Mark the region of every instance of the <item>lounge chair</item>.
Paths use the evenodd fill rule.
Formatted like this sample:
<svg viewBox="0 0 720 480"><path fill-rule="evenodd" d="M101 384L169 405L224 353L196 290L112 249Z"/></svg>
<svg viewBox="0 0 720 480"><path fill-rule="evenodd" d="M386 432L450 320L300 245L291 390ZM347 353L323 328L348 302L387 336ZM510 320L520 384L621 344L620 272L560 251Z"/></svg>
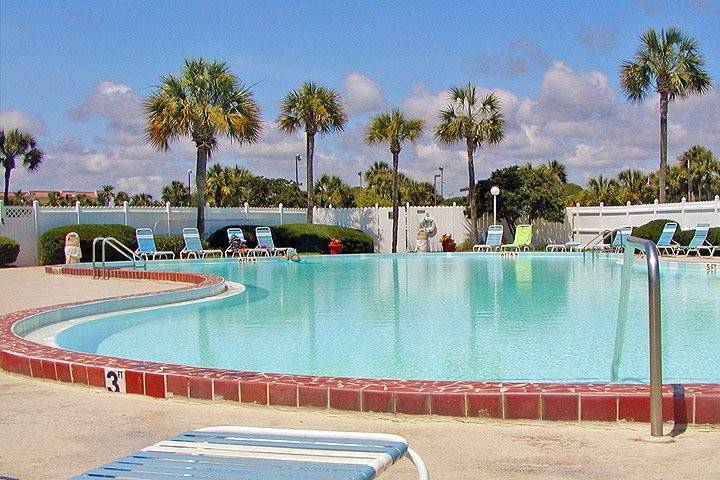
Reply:
<svg viewBox="0 0 720 480"><path fill-rule="evenodd" d="M73 479L109 478L146 480L188 478L227 480L236 479L369 479L377 477L405 455L414 463L419 480L430 480L427 468L419 455L408 447L408 442L403 437L385 434L223 426L199 429L175 436L76 477Z"/></svg>
<svg viewBox="0 0 720 480"><path fill-rule="evenodd" d="M496 250L500 248L502 244L503 226L501 225L490 225L488 228L486 237L485 244L479 244L473 246L473 252L487 251L491 251Z"/></svg>
<svg viewBox="0 0 720 480"><path fill-rule="evenodd" d="M175 258L175 253L172 251L159 251L156 246L154 239L154 234L152 229L148 228L138 228L135 232L138 247L135 253L146 260L153 260L163 258Z"/></svg>
<svg viewBox="0 0 720 480"><path fill-rule="evenodd" d="M619 253L624 251L625 245L627 240L632 233L633 226L625 226L617 230L612 242L609 247L609 250L612 252Z"/></svg>
<svg viewBox="0 0 720 480"><path fill-rule="evenodd" d="M256 227L257 248L266 250L271 256L281 256L286 255L287 248L275 247L271 231L269 227Z"/></svg>
<svg viewBox="0 0 720 480"><path fill-rule="evenodd" d="M578 251L582 249L582 243L578 241L569 241L563 244L550 244L546 246L546 252L555 252Z"/></svg>
<svg viewBox="0 0 720 480"><path fill-rule="evenodd" d="M656 244L659 254L675 255L679 244L673 240L674 235L676 232L678 224L674 222L667 222L664 226L661 234Z"/></svg>
<svg viewBox="0 0 720 480"><path fill-rule="evenodd" d="M195 258L205 258L209 255L223 256L223 250L213 249L207 250L203 248L197 228L184 228L182 231L183 238L186 245L180 253L180 258L182 259L184 253L186 258L190 258L191 256Z"/></svg>
<svg viewBox="0 0 720 480"><path fill-rule="evenodd" d="M707 239L710 228L710 223L702 222L696 225L695 231L693 237L687 246L677 246L677 254L685 252L685 256L689 256L691 252L697 253L698 256L702 256L701 251L706 250L709 254L709 256L713 256L716 249L720 251L720 246L713 246Z"/></svg>
<svg viewBox="0 0 720 480"><path fill-rule="evenodd" d="M239 239L243 243L247 244L244 234L241 228L228 228L226 232L228 239L228 247L225 249L224 254L225 257L231 256L231 257L235 255L235 253L232 249L232 243L234 239Z"/></svg>
<svg viewBox="0 0 720 480"><path fill-rule="evenodd" d="M532 240L532 225L525 224L521 224L516 226L515 236L513 242L510 244L505 244L500 247L501 251L504 250L511 250L520 251L521 249L526 251L530 249L531 244Z"/></svg>

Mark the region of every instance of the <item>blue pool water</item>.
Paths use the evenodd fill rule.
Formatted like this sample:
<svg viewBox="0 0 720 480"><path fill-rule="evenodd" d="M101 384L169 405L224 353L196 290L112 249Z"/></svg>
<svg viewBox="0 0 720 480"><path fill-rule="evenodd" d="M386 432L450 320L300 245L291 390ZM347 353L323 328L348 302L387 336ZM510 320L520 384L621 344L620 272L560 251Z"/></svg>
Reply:
<svg viewBox="0 0 720 480"><path fill-rule="evenodd" d="M56 338L58 345L69 349L131 358L255 371L346 376L430 379L568 381L610 381L622 268L620 256L525 255L512 259L492 255L434 254L426 255L378 255L305 257L301 263L274 260L239 266L236 261L159 263L152 268L214 273L245 285L248 291L225 299L130 313L117 313L64 329ZM662 264L663 371L666 381L720 381L720 275L708 274L702 265ZM648 379L646 267L641 262L633 266L632 288L619 381L644 381Z"/></svg>

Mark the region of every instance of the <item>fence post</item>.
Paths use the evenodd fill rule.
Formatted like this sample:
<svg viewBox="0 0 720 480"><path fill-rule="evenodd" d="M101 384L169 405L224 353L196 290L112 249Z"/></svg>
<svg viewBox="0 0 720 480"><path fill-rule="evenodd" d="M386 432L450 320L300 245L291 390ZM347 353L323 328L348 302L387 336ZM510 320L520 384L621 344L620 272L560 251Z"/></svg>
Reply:
<svg viewBox="0 0 720 480"><path fill-rule="evenodd" d="M686 201L688 201L684 195L681 199L681 211L683 219L683 225L687 227Z"/></svg>
<svg viewBox="0 0 720 480"><path fill-rule="evenodd" d="M653 219L656 219L658 214L657 210L658 208L659 201L658 199L654 199L653 208Z"/></svg>
<svg viewBox="0 0 720 480"><path fill-rule="evenodd" d="M128 226L128 202L124 200L123 205L124 223L124 225Z"/></svg>
<svg viewBox="0 0 720 480"><path fill-rule="evenodd" d="M171 206L170 202L166 202L166 206L165 204L166 209L167 229L167 235L170 236L171 232Z"/></svg>
<svg viewBox="0 0 720 480"><path fill-rule="evenodd" d="M380 239L380 222L379 205L377 202L374 207L375 211L376 225L376 238L378 254L381 248Z"/></svg>
<svg viewBox="0 0 720 480"><path fill-rule="evenodd" d="M599 227L598 234L603 233L604 227L603 212L604 202L600 202L599 207L600 229Z"/></svg>
<svg viewBox="0 0 720 480"><path fill-rule="evenodd" d="M626 203L626 217L627 225L631 225L630 218L630 208L631 202L628 200Z"/></svg>
<svg viewBox="0 0 720 480"><path fill-rule="evenodd" d="M81 206L79 201L76 201L75 206L77 220L77 224L80 225L81 223Z"/></svg>
<svg viewBox="0 0 720 480"><path fill-rule="evenodd" d="M246 201L244 204L244 208L245 222L248 223L249 221L249 205Z"/></svg>
<svg viewBox="0 0 720 480"><path fill-rule="evenodd" d="M579 213L580 203L576 202L574 215L573 216L572 230L573 234L572 240L574 241L576 235L579 235L578 220L579 222Z"/></svg>
<svg viewBox="0 0 720 480"><path fill-rule="evenodd" d="M457 217L456 213L457 206L456 202L453 202L453 208L452 221L451 234L456 240L457 238L455 234L456 230L456 217Z"/></svg>
<svg viewBox="0 0 720 480"><path fill-rule="evenodd" d="M33 212L34 226L34 230L36 237L38 234L38 228L39 222L38 217L40 212L39 207L39 201L34 199L33 204Z"/></svg>
<svg viewBox="0 0 720 480"><path fill-rule="evenodd" d="M278 206L279 214L279 219L280 225L283 225L283 204L281 203L280 202Z"/></svg>

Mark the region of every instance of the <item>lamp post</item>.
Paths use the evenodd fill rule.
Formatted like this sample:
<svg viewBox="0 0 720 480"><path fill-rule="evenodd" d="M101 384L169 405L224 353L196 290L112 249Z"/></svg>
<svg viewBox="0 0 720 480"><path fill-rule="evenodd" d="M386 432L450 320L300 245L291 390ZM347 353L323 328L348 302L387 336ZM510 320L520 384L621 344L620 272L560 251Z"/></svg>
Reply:
<svg viewBox="0 0 720 480"><path fill-rule="evenodd" d="M490 192L493 196L493 225L497 225L497 196L500 192L500 191L499 187L495 186L493 186L490 191Z"/></svg>
<svg viewBox="0 0 720 480"><path fill-rule="evenodd" d="M301 162L302 158L300 154L296 154L295 159L295 182L298 189L300 185L299 180L299 169L298 164Z"/></svg>
<svg viewBox="0 0 720 480"><path fill-rule="evenodd" d="M363 186L362 171L358 171L359 181L359 185L361 189Z"/></svg>
<svg viewBox="0 0 720 480"><path fill-rule="evenodd" d="M191 204L191 178L192 170L188 168L187 172L187 176L188 194L188 206L192 205Z"/></svg>
<svg viewBox="0 0 720 480"><path fill-rule="evenodd" d="M440 182L440 195L441 199L444 199L444 167L440 166L439 168L441 181Z"/></svg>
<svg viewBox="0 0 720 480"><path fill-rule="evenodd" d="M441 178L441 189L442 187L442 176L439 174L435 174L434 177L434 181L433 183L434 189L435 205L437 205L437 182L438 178Z"/></svg>

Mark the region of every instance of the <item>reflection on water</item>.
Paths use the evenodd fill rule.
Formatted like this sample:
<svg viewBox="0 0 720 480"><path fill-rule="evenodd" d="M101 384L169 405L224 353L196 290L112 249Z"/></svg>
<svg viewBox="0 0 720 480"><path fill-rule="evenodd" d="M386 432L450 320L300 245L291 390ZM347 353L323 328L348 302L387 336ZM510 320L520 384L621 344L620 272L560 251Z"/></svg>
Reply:
<svg viewBox="0 0 720 480"><path fill-rule="evenodd" d="M137 358L249 370L353 376L445 379L609 381L612 362L622 267L617 257L525 256L504 259L494 255L431 255L310 257L299 264L279 260L239 266L236 262L183 264L175 268L218 274L246 285L246 293L221 300L113 316L70 328L61 334L57 343L72 349ZM664 371L667 381L720 380L720 351L720 277L710 277L702 271L674 270L663 273ZM630 293L622 367L618 380L647 379L647 293L638 287ZM633 267L634 285L644 285L644 269Z"/></svg>

